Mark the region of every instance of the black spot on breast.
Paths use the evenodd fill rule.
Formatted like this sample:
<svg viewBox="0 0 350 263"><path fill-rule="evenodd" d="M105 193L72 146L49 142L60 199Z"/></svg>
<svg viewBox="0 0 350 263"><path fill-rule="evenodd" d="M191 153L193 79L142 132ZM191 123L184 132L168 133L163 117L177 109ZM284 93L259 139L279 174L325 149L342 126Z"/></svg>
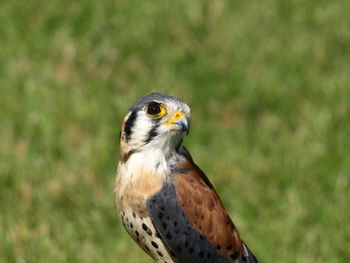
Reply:
<svg viewBox="0 0 350 263"><path fill-rule="evenodd" d="M150 236L152 236L152 232L151 229L149 229L145 232Z"/></svg>
<svg viewBox="0 0 350 263"><path fill-rule="evenodd" d="M130 224L130 228L133 228L133 224L131 222Z"/></svg>
<svg viewBox="0 0 350 263"><path fill-rule="evenodd" d="M136 214L133 212L132 214L135 219L136 215Z"/></svg>
<svg viewBox="0 0 350 263"><path fill-rule="evenodd" d="M163 255L161 251L157 251L158 255L162 257L163 257Z"/></svg>
<svg viewBox="0 0 350 263"><path fill-rule="evenodd" d="M220 250L221 249L221 245L219 244L217 244L216 247L216 249Z"/></svg>
<svg viewBox="0 0 350 263"><path fill-rule="evenodd" d="M146 245L145 244L145 248L149 253L150 251L150 250L148 246Z"/></svg>
<svg viewBox="0 0 350 263"><path fill-rule="evenodd" d="M158 248L158 244L156 242L152 241L151 242L152 246L157 249Z"/></svg>
<svg viewBox="0 0 350 263"><path fill-rule="evenodd" d="M233 248L232 244L228 245L226 248L227 250L231 250Z"/></svg>
<svg viewBox="0 0 350 263"><path fill-rule="evenodd" d="M240 254L240 253L241 252L238 251L234 252L234 253L230 255L231 259L236 260Z"/></svg>
<svg viewBox="0 0 350 263"><path fill-rule="evenodd" d="M172 239L172 236L170 232L169 231L166 235L167 240L168 239Z"/></svg>
<svg viewBox="0 0 350 263"><path fill-rule="evenodd" d="M124 128L124 132L126 141L129 141L131 137L132 129L136 120L137 116L137 111L132 111L132 112L129 117L125 123Z"/></svg>
<svg viewBox="0 0 350 263"><path fill-rule="evenodd" d="M136 236L138 237L139 236L139 232L137 231L135 231Z"/></svg>
<svg viewBox="0 0 350 263"><path fill-rule="evenodd" d="M148 229L147 225L143 223L142 225L142 229L145 231L149 230Z"/></svg>
<svg viewBox="0 0 350 263"><path fill-rule="evenodd" d="M207 258L210 259L211 257L211 253L209 251L207 254Z"/></svg>

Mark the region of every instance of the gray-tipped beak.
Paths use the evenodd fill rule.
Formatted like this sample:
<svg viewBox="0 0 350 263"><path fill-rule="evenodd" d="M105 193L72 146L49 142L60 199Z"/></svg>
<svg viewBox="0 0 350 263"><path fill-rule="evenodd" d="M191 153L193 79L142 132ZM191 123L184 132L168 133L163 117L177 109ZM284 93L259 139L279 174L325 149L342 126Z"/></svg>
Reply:
<svg viewBox="0 0 350 263"><path fill-rule="evenodd" d="M184 112L178 111L179 112L175 112L167 122L165 122L165 124L170 126L175 130L185 132L188 134L189 133L190 123L189 119Z"/></svg>
<svg viewBox="0 0 350 263"><path fill-rule="evenodd" d="M186 132L186 134L188 134L190 129L190 122L188 117L184 116L181 119L177 120L174 122L173 123L179 131Z"/></svg>

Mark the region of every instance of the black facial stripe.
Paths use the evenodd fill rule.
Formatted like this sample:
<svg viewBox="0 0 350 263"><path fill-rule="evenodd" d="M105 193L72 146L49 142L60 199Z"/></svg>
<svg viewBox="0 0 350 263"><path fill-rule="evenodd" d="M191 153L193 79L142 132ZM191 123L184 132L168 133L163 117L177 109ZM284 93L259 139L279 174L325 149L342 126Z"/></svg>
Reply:
<svg viewBox="0 0 350 263"><path fill-rule="evenodd" d="M132 130L132 128L136 120L137 116L137 111L132 111L132 112L126 122L125 121L124 132L126 141L129 141L131 136Z"/></svg>
<svg viewBox="0 0 350 263"><path fill-rule="evenodd" d="M159 126L160 125L156 125L149 131L147 139L145 140L145 144L149 143L151 140L159 134L157 130Z"/></svg>
<svg viewBox="0 0 350 263"><path fill-rule="evenodd" d="M159 127L161 119L161 118L157 119L151 119L153 125L156 125L154 126Z"/></svg>
<svg viewBox="0 0 350 263"><path fill-rule="evenodd" d="M175 149L178 154L182 155L184 154L180 152L181 147L180 149L181 145L182 147L183 139L181 139L177 145Z"/></svg>

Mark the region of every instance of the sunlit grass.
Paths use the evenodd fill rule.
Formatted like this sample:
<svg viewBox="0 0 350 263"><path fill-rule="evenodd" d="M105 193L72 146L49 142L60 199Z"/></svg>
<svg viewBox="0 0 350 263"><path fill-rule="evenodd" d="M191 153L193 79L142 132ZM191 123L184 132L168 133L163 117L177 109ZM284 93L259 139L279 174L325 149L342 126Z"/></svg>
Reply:
<svg viewBox="0 0 350 263"><path fill-rule="evenodd" d="M212 180L245 240L262 262L328 262L347 262L350 257L350 215L349 211L350 139L350 64L349 3L345 1L251 1L247 2L218 0L209 2L195 1L48 1L1 1L0 9L0 262L152 262L126 234L116 216L113 191L118 155L118 135L121 121L131 104L141 96L156 91L176 96L188 102L193 112L191 133L185 142L195 160Z"/></svg>

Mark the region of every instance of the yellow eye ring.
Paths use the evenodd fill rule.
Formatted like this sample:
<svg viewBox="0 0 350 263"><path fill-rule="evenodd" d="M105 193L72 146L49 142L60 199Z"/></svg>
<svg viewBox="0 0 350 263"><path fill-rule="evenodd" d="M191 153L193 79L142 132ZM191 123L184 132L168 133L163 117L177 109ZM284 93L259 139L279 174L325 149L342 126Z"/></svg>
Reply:
<svg viewBox="0 0 350 263"><path fill-rule="evenodd" d="M152 102L148 104L146 111L147 115L153 118L157 119L162 117L167 113L166 109L164 105L156 102Z"/></svg>

